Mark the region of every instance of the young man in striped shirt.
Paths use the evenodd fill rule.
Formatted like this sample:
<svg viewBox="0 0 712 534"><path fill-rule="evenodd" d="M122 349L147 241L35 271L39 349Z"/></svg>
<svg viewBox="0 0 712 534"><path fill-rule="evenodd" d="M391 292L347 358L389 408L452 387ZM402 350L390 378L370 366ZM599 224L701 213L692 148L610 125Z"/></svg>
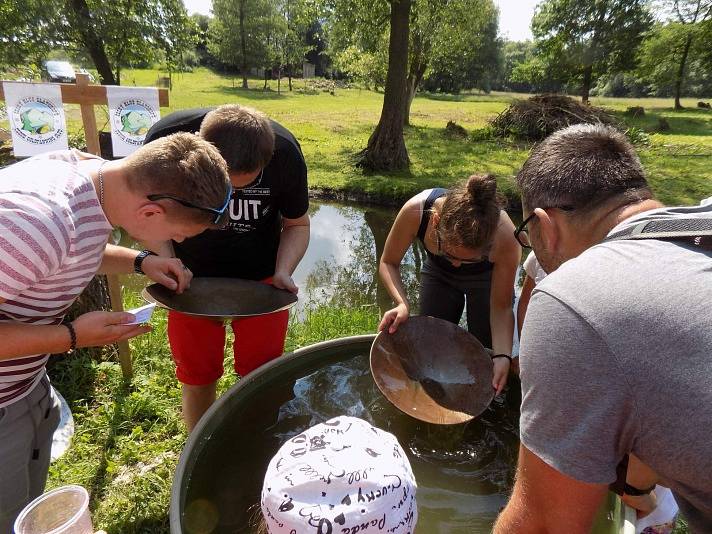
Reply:
<svg viewBox="0 0 712 534"><path fill-rule="evenodd" d="M97 272L109 274L139 272L179 292L189 285L192 274L176 258L165 258L107 244L112 227L120 226L137 240L181 240L223 223L231 191L225 162L214 147L193 134L175 134L143 148L121 161L108 161L74 150L49 153L0 169L0 359L0 532L10 532L13 519L31 499L42 493L47 475L52 434L59 420L57 403L44 370L49 355L81 347L106 345L148 332L149 326L127 324L134 318L131 314L99 311L84 314L71 322L63 322L65 312Z"/></svg>

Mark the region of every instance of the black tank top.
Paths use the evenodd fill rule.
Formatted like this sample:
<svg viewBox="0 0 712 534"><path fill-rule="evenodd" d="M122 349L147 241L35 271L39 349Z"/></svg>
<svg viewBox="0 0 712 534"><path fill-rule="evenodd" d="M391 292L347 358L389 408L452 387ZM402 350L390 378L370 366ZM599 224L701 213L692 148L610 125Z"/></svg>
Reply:
<svg viewBox="0 0 712 534"><path fill-rule="evenodd" d="M492 270L495 265L486 258L475 263L462 264L457 268L445 258L430 251L425 243L425 236L431 214L431 210L435 200L444 196L448 193L446 188L433 188L423 205L421 219L417 234L425 250L430 261L446 272L465 275L480 274Z"/></svg>

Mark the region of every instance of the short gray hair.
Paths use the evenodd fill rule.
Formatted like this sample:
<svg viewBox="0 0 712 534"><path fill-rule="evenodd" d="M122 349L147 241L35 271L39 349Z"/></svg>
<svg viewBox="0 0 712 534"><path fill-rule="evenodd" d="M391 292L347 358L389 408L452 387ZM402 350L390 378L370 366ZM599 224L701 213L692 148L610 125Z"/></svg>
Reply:
<svg viewBox="0 0 712 534"><path fill-rule="evenodd" d="M521 191L523 206L528 209L552 207L568 207L585 212L595 208L610 199L621 196L629 198L631 203L653 197L644 171L632 145L624 135L612 127L600 124L577 124L562 129L554 133L536 146L515 179Z"/></svg>

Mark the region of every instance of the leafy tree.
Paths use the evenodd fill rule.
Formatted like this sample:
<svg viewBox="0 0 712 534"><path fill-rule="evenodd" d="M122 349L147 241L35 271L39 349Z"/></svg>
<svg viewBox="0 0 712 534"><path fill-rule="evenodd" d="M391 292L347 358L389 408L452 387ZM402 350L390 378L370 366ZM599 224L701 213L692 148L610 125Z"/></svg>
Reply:
<svg viewBox="0 0 712 534"><path fill-rule="evenodd" d="M195 50L199 60L199 64L204 65L210 64L211 56L208 50L208 36L210 23L212 19L212 17L198 13L195 13L190 16L193 24L193 39L195 43Z"/></svg>
<svg viewBox="0 0 712 534"><path fill-rule="evenodd" d="M446 5L439 17L437 27L426 19L424 24L418 24L421 33L428 34L428 27L437 30L430 33L431 48L427 72L425 76L428 81L426 87L447 92L458 92L462 89L476 87L489 91L492 83L499 68L501 41L498 37L498 11L491 0L447 0ZM416 63L413 57L411 64Z"/></svg>
<svg viewBox="0 0 712 534"><path fill-rule="evenodd" d="M307 54L313 47L307 41L307 33L312 24L317 18L318 12L315 0L277 0L277 9L284 22L278 37L279 65L280 71L284 68L288 76L289 90L292 91L292 77L295 68L300 69Z"/></svg>
<svg viewBox="0 0 712 534"><path fill-rule="evenodd" d="M388 64L389 22L390 18L389 2L382 0L327 0L324 29L328 37L327 53L332 57L335 69L352 77L370 87L384 87Z"/></svg>
<svg viewBox="0 0 712 534"><path fill-rule="evenodd" d="M42 21L54 20L56 16L56 10L50 1L39 0L3 0L0 4L0 66L7 67L15 67L34 62L39 68L42 60L56 44L52 29Z"/></svg>
<svg viewBox="0 0 712 534"><path fill-rule="evenodd" d="M214 16L209 29L208 47L211 53L227 65L239 68L242 76L242 87L247 89L248 85L247 77L251 68L263 66L268 55L268 41L271 29L276 17L275 6L271 0L214 0L213 5Z"/></svg>
<svg viewBox="0 0 712 534"><path fill-rule="evenodd" d="M385 87L388 62L388 37L384 32L383 37L384 44L373 51L364 51L352 44L342 51L335 53L334 60L334 66L339 70L343 72L347 72L353 79L362 84L368 89L372 88L377 91L380 88Z"/></svg>
<svg viewBox="0 0 712 534"><path fill-rule="evenodd" d="M545 0L538 5L532 21L532 31L535 37L536 55L530 66L524 66L519 69L520 75L528 71L533 76L555 74L554 78L558 78L570 83L580 83L583 102L588 102L590 90L596 78L602 74L629 70L634 66L635 52L642 39L643 33L651 27L652 19L647 0Z"/></svg>
<svg viewBox="0 0 712 534"><path fill-rule="evenodd" d="M641 48L639 55L640 65L637 72L648 83L653 92L660 96L673 96L675 100L675 109L682 109L680 99L683 93L703 95L712 75L712 58L708 55L709 49L708 43L712 41L712 24L697 23L693 25L670 22L666 24L657 24L649 33Z"/></svg>
<svg viewBox="0 0 712 534"><path fill-rule="evenodd" d="M123 65L142 62L153 61L163 54L170 66L179 65L182 51L190 45L191 26L183 4L181 0L146 0L139 2L132 0L114 0L110 2L98 0L67 0L56 2L31 0L20 2L13 0L2 5L2 29L10 48L16 51L2 54L4 59L11 64L27 60L16 56L23 53L38 59L46 55L49 47L61 47L75 54L87 53L91 58L104 84L116 84L120 83L120 72ZM33 43L27 43L27 35L34 35Z"/></svg>
<svg viewBox="0 0 712 534"><path fill-rule="evenodd" d="M316 76L324 76L328 67L331 62L326 50L327 46L325 38L325 34L322 23L322 18L320 13L320 17L313 21L307 30L306 37L306 42L310 48L306 55L308 61L315 65L315 72Z"/></svg>
<svg viewBox="0 0 712 534"><path fill-rule="evenodd" d="M705 60L709 51L711 32L709 22L712 18L712 0L668 0L661 5L668 9L672 20L669 24L656 26L651 33L641 53L642 71L651 76L656 86L672 84L673 88L675 109L683 109L680 100L689 71L700 68L699 62Z"/></svg>
<svg viewBox="0 0 712 534"><path fill-rule="evenodd" d="M532 60L534 52L534 47L532 41L513 41L505 40L499 50L500 58L498 71L494 86L498 90L517 92L531 92L534 90L532 85L526 80L523 82L516 81L513 77L513 72L516 67L521 64L526 64Z"/></svg>

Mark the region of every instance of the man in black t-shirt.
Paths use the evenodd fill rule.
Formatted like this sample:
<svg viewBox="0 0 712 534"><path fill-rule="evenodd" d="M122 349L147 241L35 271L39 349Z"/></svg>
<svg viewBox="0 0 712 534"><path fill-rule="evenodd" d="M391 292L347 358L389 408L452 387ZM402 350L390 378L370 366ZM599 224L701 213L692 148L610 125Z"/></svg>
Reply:
<svg viewBox="0 0 712 534"><path fill-rule="evenodd" d="M148 133L145 142L180 131L195 132L216 146L227 163L234 192L229 209L229 221L224 229L209 231L179 243L150 244L162 255L175 254L198 277L230 277L262 281L296 293L298 289L292 279L292 274L305 252L309 241L307 169L299 143L287 129L253 109L237 105L226 105L218 108L187 109L173 113L155 123ZM225 331L223 323L170 311L168 332L177 375L183 386L183 414L189 432L215 399L217 381L223 373ZM284 311L266 315L233 320L235 371L242 376L283 353L289 313Z"/></svg>

